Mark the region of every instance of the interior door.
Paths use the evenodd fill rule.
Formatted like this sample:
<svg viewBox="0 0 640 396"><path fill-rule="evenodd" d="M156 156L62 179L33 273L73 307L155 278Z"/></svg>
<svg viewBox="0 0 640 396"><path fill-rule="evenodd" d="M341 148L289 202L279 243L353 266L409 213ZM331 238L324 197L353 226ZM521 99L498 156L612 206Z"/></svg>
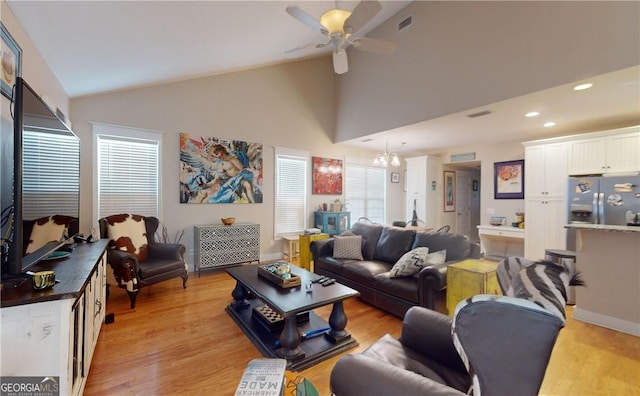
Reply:
<svg viewBox="0 0 640 396"><path fill-rule="evenodd" d="M456 217L455 232L463 235L471 236L471 177L469 172L461 171L457 170L456 173Z"/></svg>

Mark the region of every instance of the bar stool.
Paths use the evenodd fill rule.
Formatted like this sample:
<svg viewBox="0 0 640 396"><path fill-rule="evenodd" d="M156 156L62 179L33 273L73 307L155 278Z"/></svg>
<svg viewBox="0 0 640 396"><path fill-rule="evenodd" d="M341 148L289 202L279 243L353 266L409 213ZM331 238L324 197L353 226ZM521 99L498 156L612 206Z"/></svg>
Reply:
<svg viewBox="0 0 640 396"><path fill-rule="evenodd" d="M545 260L553 262L559 264L568 263L575 271L576 259L576 252L572 251L556 249L545 249ZM567 295L567 304L571 305L575 305L575 290L574 286L570 286Z"/></svg>

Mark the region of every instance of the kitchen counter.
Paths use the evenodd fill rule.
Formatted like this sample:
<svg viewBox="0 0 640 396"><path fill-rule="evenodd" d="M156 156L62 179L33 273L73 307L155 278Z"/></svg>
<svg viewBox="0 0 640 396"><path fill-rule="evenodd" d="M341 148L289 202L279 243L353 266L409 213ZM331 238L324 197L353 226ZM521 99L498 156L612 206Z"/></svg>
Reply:
<svg viewBox="0 0 640 396"><path fill-rule="evenodd" d="M573 310L573 317L578 320L634 335L640 337L640 309L638 305L640 300L640 231L640 227L584 224L571 224L566 227L576 229L576 265L586 285L576 287L576 304Z"/></svg>
<svg viewBox="0 0 640 396"><path fill-rule="evenodd" d="M569 224L564 227L570 229L596 230L603 231L629 232L640 233L640 227L638 226L609 225L601 224Z"/></svg>

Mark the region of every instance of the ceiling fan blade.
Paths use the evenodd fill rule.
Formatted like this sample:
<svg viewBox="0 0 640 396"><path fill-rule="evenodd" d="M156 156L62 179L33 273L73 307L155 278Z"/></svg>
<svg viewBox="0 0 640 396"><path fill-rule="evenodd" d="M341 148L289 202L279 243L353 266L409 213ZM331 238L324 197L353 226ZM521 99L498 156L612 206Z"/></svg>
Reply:
<svg viewBox="0 0 640 396"><path fill-rule="evenodd" d="M348 70L348 66L347 53L345 49L338 48L333 51L333 58L334 70L336 74L345 74Z"/></svg>
<svg viewBox="0 0 640 396"><path fill-rule="evenodd" d="M397 44L395 42L383 40L368 38L358 38L351 41L353 47L361 51L385 55L390 55L394 53L397 48Z"/></svg>
<svg viewBox="0 0 640 396"><path fill-rule="evenodd" d="M317 20L298 7L296 6L288 6L285 11L291 16L312 29L320 32L325 35L329 35L327 29Z"/></svg>
<svg viewBox="0 0 640 396"><path fill-rule="evenodd" d="M345 32L353 34L357 32L361 29L382 9L381 2L377 1L362 0L355 8L349 17L345 22L343 27Z"/></svg>
<svg viewBox="0 0 640 396"><path fill-rule="evenodd" d="M322 44L317 44L311 43L300 47L298 47L285 51L285 54L290 54L301 51L314 49L319 48L318 45L324 45Z"/></svg>

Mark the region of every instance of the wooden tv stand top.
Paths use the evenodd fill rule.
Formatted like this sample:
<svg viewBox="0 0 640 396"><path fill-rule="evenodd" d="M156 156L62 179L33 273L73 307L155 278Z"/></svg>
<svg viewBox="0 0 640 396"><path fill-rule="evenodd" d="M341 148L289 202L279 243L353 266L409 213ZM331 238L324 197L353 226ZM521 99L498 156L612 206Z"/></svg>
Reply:
<svg viewBox="0 0 640 396"><path fill-rule="evenodd" d="M29 269L34 272L48 270L54 270L58 282L52 288L44 290L36 290L32 289L31 277L27 275L18 276L23 278L13 280L3 276L3 283L1 292L0 307L6 307L71 298L75 299L82 294L99 260L107 249L108 239L101 239L93 243L78 243L69 257L53 260L43 260Z"/></svg>

